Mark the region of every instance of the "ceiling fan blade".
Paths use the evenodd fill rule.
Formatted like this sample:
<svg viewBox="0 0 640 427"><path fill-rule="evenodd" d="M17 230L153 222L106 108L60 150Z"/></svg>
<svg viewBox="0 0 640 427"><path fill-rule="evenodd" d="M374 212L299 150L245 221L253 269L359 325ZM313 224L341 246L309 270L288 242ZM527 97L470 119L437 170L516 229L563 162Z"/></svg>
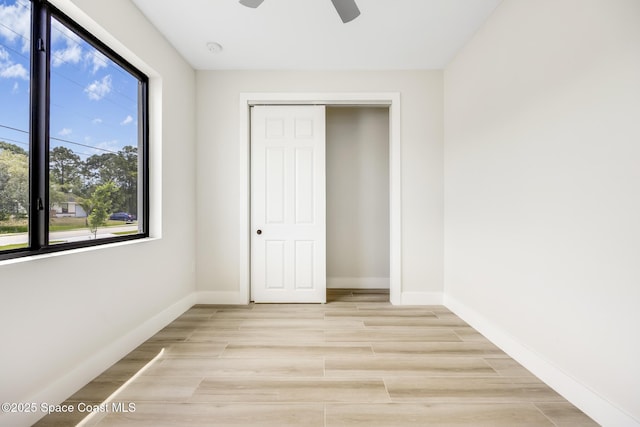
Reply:
<svg viewBox="0 0 640 427"><path fill-rule="evenodd" d="M239 0L240 4L252 8L257 8L265 0Z"/></svg>
<svg viewBox="0 0 640 427"><path fill-rule="evenodd" d="M331 0L343 23L349 22L354 19L360 15L360 11L354 0Z"/></svg>

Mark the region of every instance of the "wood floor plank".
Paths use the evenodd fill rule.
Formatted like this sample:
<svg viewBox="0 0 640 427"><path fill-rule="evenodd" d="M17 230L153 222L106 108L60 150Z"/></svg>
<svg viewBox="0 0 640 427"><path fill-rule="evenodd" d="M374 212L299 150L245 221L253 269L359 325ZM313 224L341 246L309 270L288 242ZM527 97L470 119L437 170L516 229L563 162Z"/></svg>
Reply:
<svg viewBox="0 0 640 427"><path fill-rule="evenodd" d="M452 328L452 332L454 332L461 340L466 341L474 341L489 342L486 337L485 337L477 331L469 326L470 327L458 327Z"/></svg>
<svg viewBox="0 0 640 427"><path fill-rule="evenodd" d="M298 310L275 311L263 310L239 310L237 311L229 311L217 313L213 318L214 321L218 321L223 319L228 320L245 320L274 319L300 319L303 312L303 318L308 320L313 319L325 319L325 311L313 311L309 310L305 312Z"/></svg>
<svg viewBox="0 0 640 427"><path fill-rule="evenodd" d="M221 319L213 317L215 318L207 320L199 323L194 329L194 331L205 330L209 330L214 329L219 330L223 329L228 330L238 330L242 323L242 319L233 319L223 318Z"/></svg>
<svg viewBox="0 0 640 427"><path fill-rule="evenodd" d="M356 344L338 343L306 344L239 344L233 343L226 346L220 357L227 358L245 358L249 357L260 358L294 358L298 357L309 358L322 358L332 356L356 355L362 357L372 356L374 355L371 345L360 343Z"/></svg>
<svg viewBox="0 0 640 427"><path fill-rule="evenodd" d="M194 306L181 315L176 319L178 321L188 319L208 319L219 310L213 306Z"/></svg>
<svg viewBox="0 0 640 427"><path fill-rule="evenodd" d="M533 377L533 374L517 362L510 358L486 358L485 361L502 376L511 377Z"/></svg>
<svg viewBox="0 0 640 427"><path fill-rule="evenodd" d="M184 377L162 376L142 376L137 378L121 391L117 394L118 401L122 401L138 403L148 401L173 402L183 402L188 400L196 390L202 381L201 377Z"/></svg>
<svg viewBox="0 0 640 427"><path fill-rule="evenodd" d="M163 353L162 358L182 358L219 357L227 346L227 342L173 342L169 343L163 342L145 342L125 357L132 360L141 359L149 361L159 354L162 350Z"/></svg>
<svg viewBox="0 0 640 427"><path fill-rule="evenodd" d="M553 427L552 423L538 410L531 404L495 404L491 405L473 404L395 404L366 405L361 404L333 405L327 405L326 427L345 427L349 426L378 427L398 426L409 427L449 426L462 427Z"/></svg>
<svg viewBox="0 0 640 427"><path fill-rule="evenodd" d="M488 342L377 342L372 344L375 355L392 356L436 356L459 357L474 357L479 356L497 358L509 358L506 354L492 343Z"/></svg>
<svg viewBox="0 0 640 427"><path fill-rule="evenodd" d="M74 412L68 412L52 413L42 418L31 427L64 427L75 426L86 418L91 414L77 410L76 404L72 403L70 404L74 406ZM95 422L84 424L89 427L98 425L100 420L96 418ZM83 402L90 405L99 405L101 402ZM105 418L103 416L99 419Z"/></svg>
<svg viewBox="0 0 640 427"><path fill-rule="evenodd" d="M309 402L367 402L371 403L390 402L384 383L381 379L363 380L347 379L320 379L313 381L306 379L234 379L205 378L193 394L191 402L292 402L296 403Z"/></svg>
<svg viewBox="0 0 640 427"><path fill-rule="evenodd" d="M536 403L536 407L542 411L548 418L552 420L557 427L597 427L598 424L573 405L567 402L554 402L552 403Z"/></svg>
<svg viewBox="0 0 640 427"><path fill-rule="evenodd" d="M304 359L300 358L278 359L245 358L241 359L219 358L177 358L175 359L165 359L146 370L143 375L150 376L215 377L263 377L267 376L316 378L324 376L324 367L322 359L312 358Z"/></svg>
<svg viewBox="0 0 640 427"><path fill-rule="evenodd" d="M244 403L238 404L186 403L178 404L142 403L136 406L136 412L127 414L117 413L111 413L99 423L100 427L174 427L178 426L201 427L301 427L324 427L324 404L254 404L248 405Z"/></svg>
<svg viewBox="0 0 640 427"><path fill-rule="evenodd" d="M371 302L388 303L389 299L389 295L384 293L371 293L367 294L363 293L361 294L350 294L336 295L330 299L328 297L328 301L333 302L356 302L360 303L365 302Z"/></svg>
<svg viewBox="0 0 640 427"><path fill-rule="evenodd" d="M75 393L66 400L67 403L92 402L101 402L106 399L126 383L126 379L111 378L105 377L99 377Z"/></svg>
<svg viewBox="0 0 640 427"><path fill-rule="evenodd" d="M255 330L259 331L266 330L297 330L301 329L310 330L337 330L354 329L359 330L364 328L364 323L360 320L350 320L336 319L332 320L318 319L279 319L250 319L244 320L240 326L240 329L247 330Z"/></svg>
<svg viewBox="0 0 640 427"><path fill-rule="evenodd" d="M384 326L421 327L448 328L454 327L467 326L465 322L460 319L441 319L437 317L432 318L422 317L381 317L370 319L365 319L364 323L366 327Z"/></svg>
<svg viewBox="0 0 640 427"><path fill-rule="evenodd" d="M126 381L135 375L149 363L154 357L148 357L146 358L125 358L116 363L106 370L95 379L98 380L105 380L103 379Z"/></svg>
<svg viewBox="0 0 640 427"><path fill-rule="evenodd" d="M436 319L438 318L434 312L422 309L400 309L388 307L373 309L365 309L361 308L353 309L343 309L330 311L326 312L325 317L328 318L339 318L360 319L383 318L391 317L394 318L429 318Z"/></svg>
<svg viewBox="0 0 640 427"><path fill-rule="evenodd" d="M534 377L517 378L493 377L480 378L476 377L416 377L408 378L404 377L384 378L387 389L393 401L402 402L410 401L437 402L500 403L535 402L552 402L565 401L562 397L546 385Z"/></svg>
<svg viewBox="0 0 640 427"><path fill-rule="evenodd" d="M453 358L431 357L377 357L367 358L357 357L327 358L325 362L325 375L329 377L376 377L423 376L497 376L497 372L481 358Z"/></svg>
<svg viewBox="0 0 640 427"><path fill-rule="evenodd" d="M393 327L381 328L371 327L361 331L345 330L347 331L326 331L326 340L329 342L391 342L416 342L435 341L439 342L456 341L462 341L453 331L445 329L416 328L412 327Z"/></svg>
<svg viewBox="0 0 640 427"><path fill-rule="evenodd" d="M235 331L210 329L212 330L198 331L191 334L186 341L189 342L217 342L240 343L278 343L287 342L312 343L325 342L325 330L241 330Z"/></svg>
<svg viewBox="0 0 640 427"><path fill-rule="evenodd" d="M190 331L169 329L167 330L162 330L155 334L150 338L149 338L148 342L185 342L194 331L188 330Z"/></svg>

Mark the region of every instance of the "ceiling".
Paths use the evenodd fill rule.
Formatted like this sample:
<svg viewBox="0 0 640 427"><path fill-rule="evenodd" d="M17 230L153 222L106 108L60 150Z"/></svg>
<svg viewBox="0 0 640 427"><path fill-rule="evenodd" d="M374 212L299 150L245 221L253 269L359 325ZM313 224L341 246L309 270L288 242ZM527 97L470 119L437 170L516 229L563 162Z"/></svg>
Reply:
<svg viewBox="0 0 640 427"><path fill-rule="evenodd" d="M177 1L131 0L194 68L204 70L221 69L360 70L421 69L443 69L471 37L502 0L356 0L361 12L361 16L346 24L342 23L330 0L266 0L257 10L240 5L238 0L183 0ZM210 42L220 43L224 50L213 54L206 45Z"/></svg>

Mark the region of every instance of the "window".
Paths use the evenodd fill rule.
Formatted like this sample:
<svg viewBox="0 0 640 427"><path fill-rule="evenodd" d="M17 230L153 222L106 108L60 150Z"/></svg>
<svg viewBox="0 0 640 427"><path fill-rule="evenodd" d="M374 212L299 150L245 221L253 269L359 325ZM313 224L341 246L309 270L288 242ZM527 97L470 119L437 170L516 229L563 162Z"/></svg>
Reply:
<svg viewBox="0 0 640 427"><path fill-rule="evenodd" d="M148 158L147 77L100 41L44 0L4 0L0 5L0 259L148 237Z"/></svg>

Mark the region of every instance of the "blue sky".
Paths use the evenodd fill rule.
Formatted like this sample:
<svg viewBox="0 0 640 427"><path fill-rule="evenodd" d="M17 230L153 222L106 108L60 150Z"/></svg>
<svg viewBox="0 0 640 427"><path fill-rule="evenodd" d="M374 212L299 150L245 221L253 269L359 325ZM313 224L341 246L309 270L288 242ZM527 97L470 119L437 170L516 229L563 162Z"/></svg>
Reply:
<svg viewBox="0 0 640 427"><path fill-rule="evenodd" d="M85 159L90 155L117 151L127 145L137 146L138 81L68 29L56 21L52 24L51 47L51 121L50 125L51 147L62 146L69 148ZM0 140L14 143L27 150L28 135L20 131L28 131L29 115L29 72L30 6L28 0L0 0Z"/></svg>

